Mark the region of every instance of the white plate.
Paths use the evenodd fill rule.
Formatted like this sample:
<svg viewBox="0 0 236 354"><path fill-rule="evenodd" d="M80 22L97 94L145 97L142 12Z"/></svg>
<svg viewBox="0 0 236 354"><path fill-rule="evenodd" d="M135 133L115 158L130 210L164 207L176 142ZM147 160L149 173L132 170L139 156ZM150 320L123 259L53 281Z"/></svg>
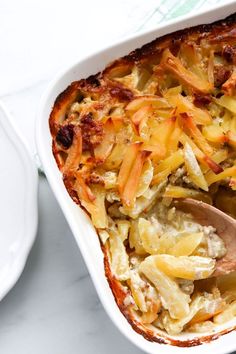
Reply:
<svg viewBox="0 0 236 354"><path fill-rule="evenodd" d="M115 324L125 336L140 348L148 353L155 354L160 350L166 354L182 353L184 351L190 353L204 354L211 350L216 354L220 354L227 353L236 349L236 332L232 332L224 336L222 336L216 341L196 347L186 348L177 347L150 342L134 331L119 310L115 302L107 281L104 274L103 255L100 246L97 235L87 215L70 198L64 186L61 174L58 169L51 151L51 137L49 129L48 119L54 102L58 94L62 92L71 82L88 76L94 74L103 69L111 61L124 55L150 41L165 34L188 27L205 23L209 23L224 18L236 11L235 1L228 4L203 13L184 17L141 34L136 35L97 53L89 57L82 59L74 65L58 75L55 80L51 83L42 100L38 116L36 133L38 150L46 175L51 186L69 224L86 263L94 284L105 309ZM183 334L181 339L193 338L193 335L187 334Z"/></svg>
<svg viewBox="0 0 236 354"><path fill-rule="evenodd" d="M0 216L0 300L4 297L17 281L23 270L30 250L35 239L37 226L37 189L38 177L36 168L28 152L9 121L10 117L0 102Z"/></svg>

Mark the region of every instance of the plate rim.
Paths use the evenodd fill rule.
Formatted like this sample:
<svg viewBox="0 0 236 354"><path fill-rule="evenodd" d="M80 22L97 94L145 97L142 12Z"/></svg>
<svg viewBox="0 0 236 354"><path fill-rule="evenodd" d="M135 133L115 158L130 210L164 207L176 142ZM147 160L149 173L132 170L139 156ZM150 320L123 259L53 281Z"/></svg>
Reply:
<svg viewBox="0 0 236 354"><path fill-rule="evenodd" d="M25 201L24 215L25 215L23 227L24 229L24 242L19 249L16 256L13 261L6 278L4 279L3 286L0 286L0 301L5 297L18 281L23 271L30 252L36 238L38 223L38 175L36 166L23 139L14 124L11 116L3 102L0 101L0 125L3 127L4 133L12 146L16 148L24 168L24 172L27 178L27 191Z"/></svg>

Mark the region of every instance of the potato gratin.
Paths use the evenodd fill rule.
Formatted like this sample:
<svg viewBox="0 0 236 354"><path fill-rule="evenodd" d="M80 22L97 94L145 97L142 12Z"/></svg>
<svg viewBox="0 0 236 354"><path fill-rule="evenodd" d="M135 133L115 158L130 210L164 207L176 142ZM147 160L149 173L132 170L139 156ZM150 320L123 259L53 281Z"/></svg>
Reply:
<svg viewBox="0 0 236 354"><path fill-rule="evenodd" d="M191 216L175 209L173 202L176 198L195 198L213 205L232 215L236 214L236 16L232 16L223 21L178 32L158 39L114 62L101 73L73 83L57 98L50 117L50 126L53 139L53 152L70 196L87 211L99 235L104 254L106 275L119 307L134 328L148 339L165 342L169 335L174 335L184 332L214 332L216 326L232 319L236 314L236 274L214 277L215 262L226 254L225 245L213 227L204 227L194 222Z"/></svg>

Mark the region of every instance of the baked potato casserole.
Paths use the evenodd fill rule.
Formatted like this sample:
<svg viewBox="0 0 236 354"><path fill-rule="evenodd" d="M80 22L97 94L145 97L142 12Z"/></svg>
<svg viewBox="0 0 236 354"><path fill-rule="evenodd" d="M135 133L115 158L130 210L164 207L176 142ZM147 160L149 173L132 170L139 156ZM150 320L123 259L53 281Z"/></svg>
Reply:
<svg viewBox="0 0 236 354"><path fill-rule="evenodd" d="M236 314L236 274L214 275L216 261L224 256L227 251L223 241L212 226L202 226L195 222L191 216L175 208L174 201L181 198L194 198L213 205L231 215L236 217L236 14L226 19L209 25L204 25L176 32L158 39L113 62L100 73L72 83L56 100L50 116L50 126L53 142L53 152L67 189L72 199L88 213L98 233L104 255L105 272L116 301L120 309L135 329L149 339L164 342L168 335L177 335L183 332L214 332L215 326L231 320Z"/></svg>

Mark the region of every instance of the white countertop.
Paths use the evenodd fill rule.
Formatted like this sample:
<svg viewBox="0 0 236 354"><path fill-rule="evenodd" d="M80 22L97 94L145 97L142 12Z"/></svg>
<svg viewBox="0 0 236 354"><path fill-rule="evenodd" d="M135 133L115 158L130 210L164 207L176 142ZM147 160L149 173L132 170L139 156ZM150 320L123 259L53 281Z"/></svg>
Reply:
<svg viewBox="0 0 236 354"><path fill-rule="evenodd" d="M0 304L0 354L95 354L118 354L122 353L129 354L138 354L142 352L136 348L121 335L103 310L82 258L62 213L59 208L45 179L41 177L39 189L39 228L37 238L30 255L24 271L18 283Z"/></svg>
<svg viewBox="0 0 236 354"><path fill-rule="evenodd" d="M44 177L40 177L39 190L39 227L37 237L24 271L17 284L0 304L0 354L7 354L83 354L107 354L114 353L137 354L142 353L119 333L102 308L79 251L63 215ZM33 156L36 151L34 140L34 124L37 107L42 92L58 70L85 55L113 42L118 38L135 31L152 26L164 16L168 19L170 12L166 10L178 0L119 0L115 1L107 0L63 0L0 0L0 98L6 105L12 114L15 125L20 132ZM191 1L193 11L203 4L203 0L195 1L199 3L195 8L194 0ZM207 5L225 0L207 0ZM184 2L179 0L178 5Z"/></svg>

